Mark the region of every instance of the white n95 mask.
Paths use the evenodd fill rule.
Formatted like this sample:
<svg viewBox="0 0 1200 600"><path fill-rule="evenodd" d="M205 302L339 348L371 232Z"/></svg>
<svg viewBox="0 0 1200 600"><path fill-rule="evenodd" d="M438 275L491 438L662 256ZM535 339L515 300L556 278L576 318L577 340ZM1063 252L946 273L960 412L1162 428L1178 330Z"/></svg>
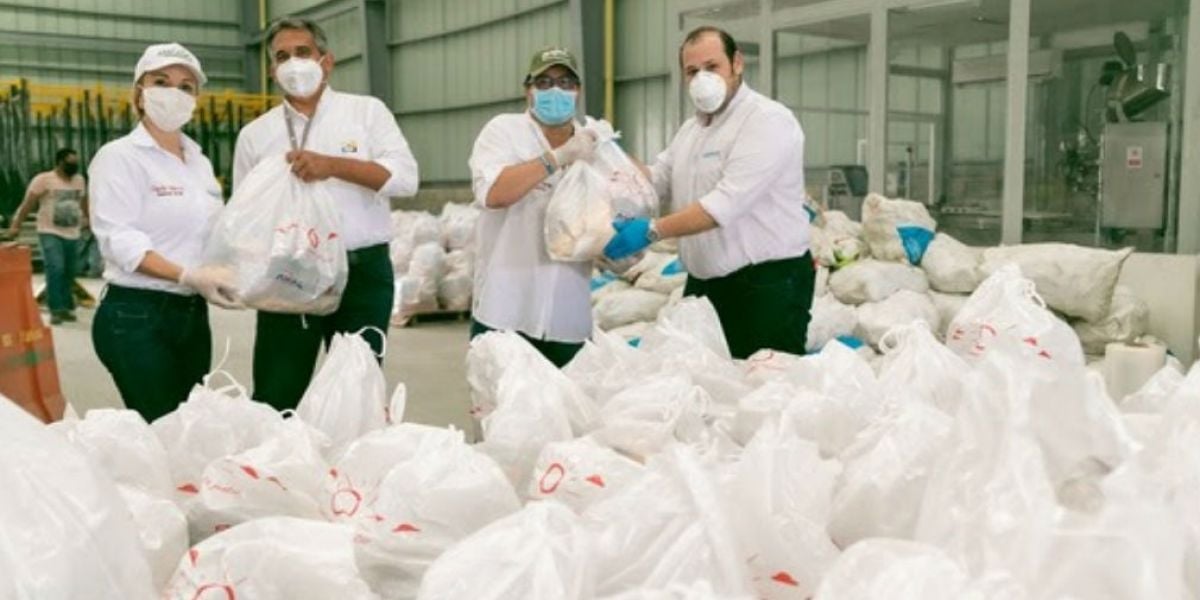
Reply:
<svg viewBox="0 0 1200 600"><path fill-rule="evenodd" d="M276 69L276 79L280 86L288 95L298 98L308 98L315 94L323 80L324 74L320 65L316 60L305 58L292 58L279 65Z"/></svg>
<svg viewBox="0 0 1200 600"><path fill-rule="evenodd" d="M716 112L724 102L727 92L727 86L725 80L719 75L710 71L701 71L695 74L689 85L689 94L694 105L701 113L710 114Z"/></svg>
<svg viewBox="0 0 1200 600"><path fill-rule="evenodd" d="M159 128L168 132L173 132L178 130L191 119L196 105L196 98L192 95L172 87L149 87L143 89L142 95L143 103L143 109L147 117Z"/></svg>

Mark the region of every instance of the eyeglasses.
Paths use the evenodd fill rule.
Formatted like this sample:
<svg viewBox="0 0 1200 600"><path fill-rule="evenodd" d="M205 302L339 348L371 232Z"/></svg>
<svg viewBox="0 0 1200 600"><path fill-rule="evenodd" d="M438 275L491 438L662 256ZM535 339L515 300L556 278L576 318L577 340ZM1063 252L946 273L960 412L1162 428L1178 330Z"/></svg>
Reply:
<svg viewBox="0 0 1200 600"><path fill-rule="evenodd" d="M578 79L572 76L565 76L557 78L553 78L546 76L540 76L533 79L532 83L538 90L547 90L553 87L557 87L561 89L570 91L577 89L580 83Z"/></svg>

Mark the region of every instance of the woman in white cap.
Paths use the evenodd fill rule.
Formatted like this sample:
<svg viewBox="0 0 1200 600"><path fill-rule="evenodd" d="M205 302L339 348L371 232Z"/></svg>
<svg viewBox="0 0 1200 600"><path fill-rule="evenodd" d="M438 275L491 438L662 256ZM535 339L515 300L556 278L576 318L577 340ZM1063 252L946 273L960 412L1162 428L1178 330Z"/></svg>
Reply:
<svg viewBox="0 0 1200 600"><path fill-rule="evenodd" d="M108 283L93 323L92 338L98 357L111 374L126 405L150 421L175 409L211 367L211 340L207 302L227 307L236 305L232 292L212 272L198 268L213 218L222 207L222 192L211 165L197 144L179 130L191 118L199 91L206 79L198 59L183 46L174 43L149 46L136 65L131 103L141 119L132 132L101 147L90 164L91 223L105 262L104 277Z"/></svg>

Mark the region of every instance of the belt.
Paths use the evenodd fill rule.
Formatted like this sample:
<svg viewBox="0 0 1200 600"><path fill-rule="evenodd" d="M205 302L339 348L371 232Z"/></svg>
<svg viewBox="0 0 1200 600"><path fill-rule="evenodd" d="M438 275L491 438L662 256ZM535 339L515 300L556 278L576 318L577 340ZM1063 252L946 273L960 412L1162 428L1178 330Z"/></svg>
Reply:
<svg viewBox="0 0 1200 600"><path fill-rule="evenodd" d="M348 251L347 254L349 266L353 266L381 258L385 260L390 260L389 245L385 243Z"/></svg>
<svg viewBox="0 0 1200 600"><path fill-rule="evenodd" d="M101 301L151 303L181 307L206 306L206 301L198 294L190 295L184 295L158 290L154 290L121 286L108 283L101 296Z"/></svg>

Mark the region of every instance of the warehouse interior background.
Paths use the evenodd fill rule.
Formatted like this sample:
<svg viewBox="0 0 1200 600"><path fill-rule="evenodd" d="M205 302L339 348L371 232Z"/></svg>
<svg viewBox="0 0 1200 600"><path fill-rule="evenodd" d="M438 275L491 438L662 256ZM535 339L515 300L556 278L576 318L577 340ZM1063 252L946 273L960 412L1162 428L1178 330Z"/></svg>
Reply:
<svg viewBox="0 0 1200 600"><path fill-rule="evenodd" d="M973 244L1061 241L1102 247L1136 246L1141 252L1200 252L1200 171L1180 167L1200 160L1200 42L1188 43L1198 19L1185 0L583 0L214 0L199 3L179 0L21 1L0 3L0 79L3 105L4 203L0 212L11 213L28 178L51 163L48 157L61 144L77 146L86 161L102 143L128 130L129 69L147 43L180 41L199 55L211 77L192 130L227 183L236 130L277 100L266 75L261 35L269 21L286 14L314 18L327 30L337 65L331 82L336 89L377 95L391 106L421 165L422 194L396 207L435 209L447 201L469 201L467 158L476 133L493 114L522 109L521 75L533 50L548 44L563 44L582 55L587 113L612 119L631 155L648 159L663 148L687 112L674 59L678 42L688 29L707 22L727 28L739 40L748 59L748 82L794 109L807 135L805 154L809 194L835 207L855 208L868 190L926 202L947 231ZM1129 137L1146 142L1135 177L1104 177L1105 171L1129 166L1113 149ZM1114 115L1112 107L1121 98L1136 114ZM1120 33L1133 55L1122 57L1113 40Z"/></svg>

